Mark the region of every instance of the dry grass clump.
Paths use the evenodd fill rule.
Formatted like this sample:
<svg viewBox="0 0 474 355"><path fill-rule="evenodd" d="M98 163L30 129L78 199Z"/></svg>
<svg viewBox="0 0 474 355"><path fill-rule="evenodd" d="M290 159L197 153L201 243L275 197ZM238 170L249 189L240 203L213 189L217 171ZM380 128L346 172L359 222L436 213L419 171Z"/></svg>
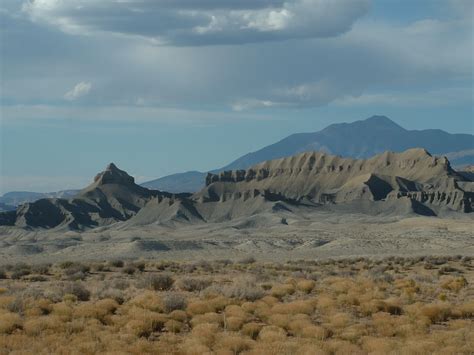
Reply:
<svg viewBox="0 0 474 355"><path fill-rule="evenodd" d="M452 306L448 304L442 303L438 303L432 304L423 305L420 310L421 315L426 317L433 323L443 322L447 320L451 316L452 312Z"/></svg>
<svg viewBox="0 0 474 355"><path fill-rule="evenodd" d="M202 323L193 327L190 336L191 340L191 344L197 344L201 345L201 349L205 347L206 351L209 351L209 348L213 345L215 340L218 335L219 329L219 325L214 323Z"/></svg>
<svg viewBox="0 0 474 355"><path fill-rule="evenodd" d="M292 295L295 291L295 287L291 284L277 284L272 287L271 291L271 295L278 298L282 298L288 295Z"/></svg>
<svg viewBox="0 0 474 355"><path fill-rule="evenodd" d="M313 313L314 309L314 300L298 300L293 302L285 303L278 303L273 306L271 310L272 313L283 314L306 314L308 315Z"/></svg>
<svg viewBox="0 0 474 355"><path fill-rule="evenodd" d="M311 280L301 280L296 283L296 288L300 291L309 294L314 288L316 284L315 281Z"/></svg>
<svg viewBox="0 0 474 355"><path fill-rule="evenodd" d="M467 281L464 277L460 276L462 277L449 277L443 280L441 284L441 288L451 291L456 292L458 292L463 288L467 286Z"/></svg>
<svg viewBox="0 0 474 355"><path fill-rule="evenodd" d="M178 280L177 285L181 290L191 292L197 291L201 291L205 289L211 285L211 280L202 278L190 277L185 277Z"/></svg>
<svg viewBox="0 0 474 355"><path fill-rule="evenodd" d="M193 316L190 322L190 326L194 327L200 324L216 324L220 326L223 326L224 322L224 318L222 314L220 314L213 312L209 312L207 313L201 314Z"/></svg>
<svg viewBox="0 0 474 355"><path fill-rule="evenodd" d="M92 264L67 262L52 266L33 266L18 264L5 267L5 278L0 280L0 353L62 353L147 354L389 354L470 354L474 346L474 297L472 291L474 276L473 259L455 258L395 258L372 260L360 258L355 260L295 261L284 263L260 263L256 261L238 263L203 261L187 264L172 262L105 262ZM34 276L41 276L44 281L36 282ZM70 281L80 276L81 281ZM428 261L433 268L425 267Z"/></svg>
<svg viewBox="0 0 474 355"><path fill-rule="evenodd" d="M250 322L244 324L241 329L241 333L244 335L249 337L253 339L256 339L260 332L260 331L264 325L261 323L254 322Z"/></svg>
<svg viewBox="0 0 474 355"><path fill-rule="evenodd" d="M223 326L225 330L236 331L240 330L243 325L244 325L245 321L245 319L244 318L231 316L232 317L225 317L224 320L224 324Z"/></svg>
<svg viewBox="0 0 474 355"><path fill-rule="evenodd" d="M99 299L112 299L116 301L117 303L122 304L125 302L125 296L123 291L118 289L108 288L104 288L106 289L102 289L96 294Z"/></svg>
<svg viewBox="0 0 474 355"><path fill-rule="evenodd" d="M169 313L169 318L177 321L184 322L188 319L188 316L186 312L182 310L175 310Z"/></svg>
<svg viewBox="0 0 474 355"><path fill-rule="evenodd" d="M194 300L189 302L186 309L189 314L193 316L199 315L212 312L213 308L211 304L204 300Z"/></svg>
<svg viewBox="0 0 474 355"><path fill-rule="evenodd" d="M225 333L220 335L216 342L215 346L213 348L217 353L224 354L239 354L248 350L252 348L254 341L244 336L234 333Z"/></svg>
<svg viewBox="0 0 474 355"><path fill-rule="evenodd" d="M127 322L125 326L126 330L137 337L148 337L154 332L158 332L162 330L167 322L167 318L163 315L158 313L150 312L138 312L140 313L131 314L132 319Z"/></svg>
<svg viewBox="0 0 474 355"><path fill-rule="evenodd" d="M230 285L224 285L220 287L216 288L215 287L216 291L229 298L234 298L239 300L254 301L259 299L263 297L264 293L262 289L253 280L249 279L239 279L234 282Z"/></svg>
<svg viewBox="0 0 474 355"><path fill-rule="evenodd" d="M260 340L264 342L268 342L283 341L287 338L287 332L282 328L277 326L273 326L271 325L269 326L263 326L259 333L258 338Z"/></svg>
<svg viewBox="0 0 474 355"><path fill-rule="evenodd" d="M0 313L0 334L9 334L18 329L22 327L22 322L21 318L18 314L9 312L3 312L5 313Z"/></svg>
<svg viewBox="0 0 474 355"><path fill-rule="evenodd" d="M181 332L183 328L183 323L179 321L172 319L171 319L167 321L166 322L164 325L165 328L168 332L177 333Z"/></svg>
<svg viewBox="0 0 474 355"><path fill-rule="evenodd" d="M113 304L111 309L105 305L92 304L84 303L86 304L81 304L74 308L72 316L72 319L84 319L90 321L95 321L99 324L112 324L112 319L111 315L115 312L116 308ZM116 305L115 301L111 300L115 305Z"/></svg>
<svg viewBox="0 0 474 355"><path fill-rule="evenodd" d="M84 285L76 282L71 282L65 284L62 289L62 293L64 296L71 295L77 298L77 300L82 301L88 301L90 297L90 291L86 289Z"/></svg>
<svg viewBox="0 0 474 355"><path fill-rule="evenodd" d="M163 301L159 294L149 291L144 291L131 299L127 304L129 306L134 306L151 311L156 312L162 312L164 309Z"/></svg>
<svg viewBox="0 0 474 355"><path fill-rule="evenodd" d="M152 274L146 275L140 279L138 283L137 282L137 287L142 288L146 288L151 290L160 291L168 290L173 286L174 280L170 274L166 273L162 273L158 274Z"/></svg>
<svg viewBox="0 0 474 355"><path fill-rule="evenodd" d="M176 293L169 293L163 296L163 307L165 312L169 313L176 310L182 310L186 309L187 305L187 303L186 299L182 294Z"/></svg>

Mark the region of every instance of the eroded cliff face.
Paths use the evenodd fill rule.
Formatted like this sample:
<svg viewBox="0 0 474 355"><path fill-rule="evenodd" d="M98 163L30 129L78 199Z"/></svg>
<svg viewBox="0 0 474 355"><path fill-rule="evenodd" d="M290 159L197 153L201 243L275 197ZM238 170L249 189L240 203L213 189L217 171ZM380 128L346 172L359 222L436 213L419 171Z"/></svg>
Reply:
<svg viewBox="0 0 474 355"><path fill-rule="evenodd" d="M468 212L472 210L473 197L472 190L473 183L454 171L446 158L433 157L424 149L413 149L400 153L385 152L370 159L349 159L318 152L305 153L290 157L261 163L247 170L228 171L217 174L208 174L205 189L194 195L198 200L211 201L247 198L257 195L265 195L275 198L287 199L296 201L307 200L322 204L333 203L345 203L363 199L373 201L398 199L405 197L425 204L448 207L454 210Z"/></svg>

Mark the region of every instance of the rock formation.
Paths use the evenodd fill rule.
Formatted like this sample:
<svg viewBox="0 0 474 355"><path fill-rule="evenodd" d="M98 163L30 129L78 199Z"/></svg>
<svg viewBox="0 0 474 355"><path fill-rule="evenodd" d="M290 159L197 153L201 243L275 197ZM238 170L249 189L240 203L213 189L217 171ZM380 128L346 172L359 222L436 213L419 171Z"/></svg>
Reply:
<svg viewBox="0 0 474 355"><path fill-rule="evenodd" d="M320 204L336 203L341 204L361 200L377 201L384 200L396 200L404 197L431 206L446 207L455 211L472 212L474 184L453 170L446 158L433 157L425 149L411 149L401 153L386 152L369 159L350 159L319 152L304 153L287 158L264 162L246 170L226 171L219 174L208 174L205 189L195 195L205 201L212 201L245 198L252 195L272 196L272 198L299 201L305 200Z"/></svg>
<svg viewBox="0 0 474 355"><path fill-rule="evenodd" d="M96 175L93 183L71 198L67 199L53 198L41 199L37 201L20 205L15 212L4 213L3 219L0 215L0 224L8 224L20 227L31 227L50 228L65 227L73 229L80 229L90 227L107 225L128 219L137 213L151 199L160 195L169 196L169 194L147 189L135 184L134 178L110 163L104 171Z"/></svg>
<svg viewBox="0 0 474 355"><path fill-rule="evenodd" d="M112 164L94 178L94 182L70 199L49 198L21 205L17 210L0 213L0 225L12 225L25 228L58 228L81 229L107 225L126 220L118 228L156 224L195 223L216 222L257 215L261 213L307 213L322 206L341 206L340 210L355 213L365 212L407 214L413 213L433 215L446 211L471 212L474 204L474 183L471 178L452 169L447 158L434 157L423 149L411 149L401 153L386 152L367 159L357 159L345 158L321 152L308 152L285 158L260 163L246 170L227 171L217 174L208 174L205 188L194 194L174 194L146 189L135 184L134 178Z"/></svg>

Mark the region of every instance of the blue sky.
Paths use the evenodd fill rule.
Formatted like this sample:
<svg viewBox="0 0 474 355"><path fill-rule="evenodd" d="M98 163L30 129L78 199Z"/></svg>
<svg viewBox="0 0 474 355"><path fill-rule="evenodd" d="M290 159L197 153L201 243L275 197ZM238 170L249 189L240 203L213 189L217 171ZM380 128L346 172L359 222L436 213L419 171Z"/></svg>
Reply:
<svg viewBox="0 0 474 355"><path fill-rule="evenodd" d="M316 131L332 123L359 120L376 114L385 115L408 129L440 128L450 132L473 132L473 2L468 0L379 0L143 0L139 1L91 0L4 0L0 3L1 69L1 120L0 193L14 190L51 191L84 186L111 161L143 181L176 172L213 169L225 165L241 155L272 143L292 133Z"/></svg>

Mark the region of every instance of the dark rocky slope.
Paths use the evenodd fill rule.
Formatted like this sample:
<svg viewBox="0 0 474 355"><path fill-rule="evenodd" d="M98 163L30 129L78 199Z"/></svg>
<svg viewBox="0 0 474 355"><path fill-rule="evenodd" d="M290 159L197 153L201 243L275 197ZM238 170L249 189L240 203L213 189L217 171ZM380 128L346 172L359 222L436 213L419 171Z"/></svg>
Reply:
<svg viewBox="0 0 474 355"><path fill-rule="evenodd" d="M52 228L65 227L73 229L80 229L90 227L108 225L120 221L125 221L137 213L152 198L160 196L171 196L171 194L150 190L135 184L134 178L118 168L112 163L107 166L106 170L96 175L92 184L79 192L73 197L68 199L54 198L41 199L37 201L20 205L15 212L4 213L0 220L0 224L8 224L20 227L29 227Z"/></svg>

